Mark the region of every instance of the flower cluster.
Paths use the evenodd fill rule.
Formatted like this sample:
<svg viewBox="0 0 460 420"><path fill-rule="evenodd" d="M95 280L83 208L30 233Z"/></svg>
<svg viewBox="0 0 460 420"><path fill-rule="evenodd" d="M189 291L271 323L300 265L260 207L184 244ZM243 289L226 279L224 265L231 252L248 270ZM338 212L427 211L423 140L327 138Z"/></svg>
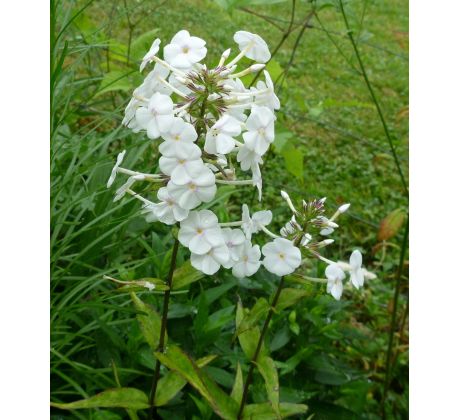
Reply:
<svg viewBox="0 0 460 420"><path fill-rule="evenodd" d="M207 52L205 41L182 30L177 33L163 51L163 59L158 56L161 42L157 38L139 66L142 72L151 62L156 64L139 87L134 90L133 96L126 109L123 124L136 132L143 131L150 140L161 139L158 146L160 174L145 174L121 167L125 152L119 154L107 185L111 186L119 172L129 178L116 192L114 202L120 199L127 193L143 202L143 212L148 222L159 221L168 225L179 224L178 241L191 251L191 265L206 274L212 275L222 267L232 270L233 275L239 278L254 275L262 265L270 272L280 276L292 274L302 265L304 253L327 262L326 279L313 279L327 284L327 290L335 299L340 299L346 272L350 273L351 283L357 288L363 286L365 278L374 276L361 267L362 255L354 250L349 263L329 261L317 252L334 241L323 237L332 234L337 227L336 218L348 209L348 204L341 206L330 219L324 215L324 199L303 202L301 210L296 209L287 193L281 192L293 214L291 219L277 235L266 228L272 221L272 211L260 211L251 215L247 204L242 205L241 220L220 224L215 213L207 208L199 208L202 203L209 203L215 199L218 185L257 186L260 201L262 192L262 177L260 167L263 162L262 158L275 138L275 113L280 107L269 72L264 71L264 80L259 80L254 87L246 88L240 78L247 74L262 71L270 56L268 46L260 36L244 31L237 32L234 37L240 52L231 60L229 48L223 53L217 66L210 68L201 63ZM157 201L153 202L133 190L135 182L157 183ZM273 240L261 247L252 243L252 236L261 231ZM237 65L244 56L257 62L242 71L237 71ZM251 172L251 179L237 179L238 171Z"/></svg>
<svg viewBox="0 0 460 420"><path fill-rule="evenodd" d="M211 68L201 63L207 52L205 41L181 29L163 49L163 59L159 57L161 40L156 39L140 65L141 72L153 62L153 68L139 87L134 90L132 99L126 108L123 123L135 132L145 132L150 140L161 139L158 149L160 154L159 165L161 173L155 174L138 173L121 167L124 151L119 156L108 183L109 188L118 172L129 176L125 184L116 191L115 200L119 200L127 193L144 202L144 213L148 222L158 221L170 225L180 223L179 241L191 250L191 265L207 274L214 274L220 267L231 268L236 277L251 276L260 266L260 248L251 244L251 235L271 220L271 212L255 213L251 219L246 205L243 210L242 221L225 226L219 223L216 215L210 210L197 208L203 203L209 203L215 198L218 185L251 185L257 188L261 201L262 189L262 177L260 169L264 155L275 138L274 123L276 119L274 111L281 108L269 73L263 70L263 78L254 87L246 88L240 78L246 74L261 72L271 56L267 44L260 36L240 30L233 36L240 52L230 60L231 49L224 51L217 66ZM138 181L160 183L155 203L133 191L133 185ZM240 72L236 69L243 56L257 62ZM237 169L251 173L250 179L237 179Z"/></svg>
<svg viewBox="0 0 460 420"><path fill-rule="evenodd" d="M278 251L278 258L273 258L263 264L267 269L277 274L281 271L283 275L291 273L301 265L301 250L311 256L318 258L328 264L325 273L326 279L316 279L302 276L308 280L327 283L327 290L335 299L339 300L343 292L343 281L346 277L346 272L349 273L351 284L357 289L363 286L365 279L373 279L377 276L362 267L362 256L359 250L353 250L348 263L340 261L335 262L320 255L320 249L332 244L334 240L320 238L329 235L340 226L335 222L338 217L349 209L350 204L343 204L335 212L332 217L328 218L324 215L325 211L324 206L326 199L313 200L309 202L303 201L300 210L296 209L287 192L281 191L281 195L285 200L293 214L291 219L280 231L281 238L276 238L272 245L266 244L262 251L270 245L270 251L276 248ZM284 246L275 247L276 241L284 241ZM288 260L293 269L287 270ZM287 267L284 271L279 267Z"/></svg>

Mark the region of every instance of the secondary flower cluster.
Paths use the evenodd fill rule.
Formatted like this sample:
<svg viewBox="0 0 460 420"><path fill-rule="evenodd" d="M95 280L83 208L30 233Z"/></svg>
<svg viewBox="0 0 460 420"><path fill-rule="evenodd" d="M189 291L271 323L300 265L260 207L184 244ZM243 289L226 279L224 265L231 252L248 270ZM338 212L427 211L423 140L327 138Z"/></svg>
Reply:
<svg viewBox="0 0 460 420"><path fill-rule="evenodd" d="M323 237L331 234L339 227L335 220L349 208L351 204L345 204L339 207L332 217L328 218L324 215L324 205L326 198L307 202L303 201L300 211L295 208L288 194L282 190L281 195L286 201L293 214L291 220L279 231L285 242L285 249L289 249L289 256L296 265L291 264L292 270L288 273L286 268L281 275L292 273L301 264L300 249L328 264L325 273L326 279L320 279L303 276L307 280L327 283L327 291L338 301L343 293L343 281L346 277L346 271L350 276L351 284L357 289L363 286L365 279L373 279L377 276L362 267L362 256L359 250L353 250L348 263L340 261L335 262L320 255L319 250L333 243L332 239L314 240L315 236ZM272 260L277 263L271 269L264 264L269 271L275 272L274 269L287 266L286 251L279 247L278 258ZM275 239L275 242L282 239ZM291 244L290 248L287 243Z"/></svg>
<svg viewBox="0 0 460 420"><path fill-rule="evenodd" d="M123 124L136 132L145 131L148 138L153 140L161 138L159 146L159 174L145 174L120 167L125 153L120 153L108 183L109 188L119 172L129 176L127 182L116 191L115 201L129 194L143 201L147 221L158 221L170 225L180 222L179 241L191 250L191 265L207 274L213 274L221 267L232 268L235 276L242 277L254 274L260 266L260 248L251 244L251 233L258 230L258 212L251 219L248 215L244 230L219 225L216 215L210 210L196 209L203 203L209 203L216 197L217 185L252 185L258 188L260 201L262 192L262 177L259 165L263 163L262 158L275 138L274 127L275 113L280 107L269 72L263 71L264 81L259 80L254 87L246 88L240 78L248 74L261 71L271 56L267 44L260 36L240 30L233 36L240 52L229 61L231 49L226 49L216 67L210 68L200 63L207 54L206 42L184 30L177 33L163 50L163 59L159 57L161 40L156 39L140 65L141 72L151 63L156 63L141 85L134 90L133 96L126 109ZM157 202L152 202L133 191L133 185L140 181L158 183ZM251 171L251 179L238 180L232 161L238 162L241 171ZM242 71L237 71L237 65L244 56L257 62ZM271 212L261 212L265 218L271 219Z"/></svg>

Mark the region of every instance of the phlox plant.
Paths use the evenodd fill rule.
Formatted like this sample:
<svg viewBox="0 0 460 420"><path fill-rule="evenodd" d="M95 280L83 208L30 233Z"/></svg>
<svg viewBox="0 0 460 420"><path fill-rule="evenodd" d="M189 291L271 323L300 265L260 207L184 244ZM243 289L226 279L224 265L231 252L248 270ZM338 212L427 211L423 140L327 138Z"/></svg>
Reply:
<svg viewBox="0 0 460 420"><path fill-rule="evenodd" d="M159 148L158 173L144 173L122 166L126 151L119 153L107 184L108 189L123 176L125 182L116 189L114 202L130 196L141 202L141 211L147 222L171 225L174 241L169 271L165 281L143 280L123 281L106 276L126 289L163 292L162 315L142 302L135 292L130 293L135 307L144 314L138 317L146 340L155 353L156 361L149 398L143 391L132 388L116 388L79 402L53 405L61 408L124 407L133 419L136 410L149 409L149 418L160 418L157 408L166 405L188 383L197 390L218 416L225 419L277 419L307 412L306 405L280 402L277 370L264 341L273 314L294 304L305 295L304 290L293 287L285 287L285 283L325 283L327 292L336 300L341 299L347 274L351 287L358 289L375 276L362 267L362 256L358 250L353 251L348 262L331 260L321 255L322 249L334 243L329 237L338 228L337 219L349 209L349 204L341 205L331 217L326 215L324 198L294 203L285 191L280 192L286 203L286 223L278 233L271 229L272 209L252 212L247 203L240 203L241 214L231 215L235 221L221 222L208 204L215 199L219 187L231 185L247 188L256 188L259 201L263 203L263 169L264 157L275 139L276 112L281 108L270 75L264 68L271 56L267 43L258 35L244 31L235 32L234 39L239 51L233 55L230 48L223 52L217 65L212 67L203 63L207 53L206 42L182 29L160 53L161 41L156 38L140 64L140 72L150 70L142 84L135 89L125 112L123 124ZM186 247L191 254L187 276L215 275L220 269L229 270L238 279L251 277L263 266L265 270L279 277L277 288L270 300L259 298L252 308L244 308L240 301L237 306L235 334L249 363L237 366L232 394L228 395L201 368L212 361L215 356L193 361L180 347L179 343L167 343L167 320L171 293L176 287L184 268L175 268L179 246ZM250 402L250 388L256 369L266 383L267 403ZM313 259L321 260L327 265L323 278L308 277L305 266ZM260 76L255 86L246 87L241 78L251 72ZM239 68L243 57L255 62L247 68ZM161 365L170 370L162 376Z"/></svg>

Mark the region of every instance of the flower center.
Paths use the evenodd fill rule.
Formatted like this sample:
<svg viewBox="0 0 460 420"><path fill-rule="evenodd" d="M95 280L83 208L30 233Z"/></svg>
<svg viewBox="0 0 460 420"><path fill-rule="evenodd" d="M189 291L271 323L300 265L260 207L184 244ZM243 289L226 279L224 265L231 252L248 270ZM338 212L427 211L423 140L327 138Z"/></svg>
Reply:
<svg viewBox="0 0 460 420"><path fill-rule="evenodd" d="M184 46L183 48L182 46L182 51L185 55L186 54L189 52L189 48L188 46Z"/></svg>
<svg viewBox="0 0 460 420"><path fill-rule="evenodd" d="M188 187L189 187L190 190L195 191L196 189L196 185L193 183L189 183Z"/></svg>
<svg viewBox="0 0 460 420"><path fill-rule="evenodd" d="M180 140L180 136L179 135L175 135L174 138L175 141L179 141Z"/></svg>
<svg viewBox="0 0 460 420"><path fill-rule="evenodd" d="M184 159L180 159L179 158L178 163L182 165L186 163L186 160Z"/></svg>
<svg viewBox="0 0 460 420"><path fill-rule="evenodd" d="M199 235L203 233L203 229L201 228L197 228L196 231Z"/></svg>
<svg viewBox="0 0 460 420"><path fill-rule="evenodd" d="M242 256L244 257L242 258L244 262L247 262L248 260L248 256L244 255L246 256Z"/></svg>
<svg viewBox="0 0 460 420"><path fill-rule="evenodd" d="M285 254L283 253L279 253L279 258L282 260L286 259L285 258Z"/></svg>

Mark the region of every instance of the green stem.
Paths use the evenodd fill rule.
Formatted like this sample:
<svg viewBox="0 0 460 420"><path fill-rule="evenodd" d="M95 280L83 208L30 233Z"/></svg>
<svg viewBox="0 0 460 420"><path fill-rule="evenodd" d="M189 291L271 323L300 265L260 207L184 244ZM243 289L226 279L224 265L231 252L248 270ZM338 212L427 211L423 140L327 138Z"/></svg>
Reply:
<svg viewBox="0 0 460 420"><path fill-rule="evenodd" d="M386 359L385 377L384 390L381 402L382 408L382 417L385 418L385 411L384 404L386 399L391 378L391 373L392 369L391 358L393 351L394 334L397 318L397 309L400 292L402 275L408 241L409 223L409 219L407 216L401 248L399 263L393 300L393 305L391 317L391 324L389 334L389 338Z"/></svg>
<svg viewBox="0 0 460 420"><path fill-rule="evenodd" d="M272 302L266 319L263 326L258 342L254 355L252 359L244 387L242 398L240 405L239 411L237 417L238 420L242 420L243 410L247 400L249 387L252 381L254 371L259 354L261 350L264 339L266 333L277 303L281 293L284 283L284 277L281 277L280 282Z"/></svg>
<svg viewBox="0 0 460 420"><path fill-rule="evenodd" d="M399 174L404 191L406 196L408 196L408 186L399 161L394 144L381 108L371 84L364 66L351 29L345 12L342 0L339 0L340 7L344 22L347 30L347 34L349 38L358 61L360 69L370 94L372 100L376 108L389 144L393 157L396 166Z"/></svg>
<svg viewBox="0 0 460 420"><path fill-rule="evenodd" d="M164 353L164 346L166 331L167 319L173 276L176 265L177 256L179 244L179 240L175 238L171 259L170 267L167 279L167 283L169 287L164 293L163 308L159 340L158 351ZM152 419L158 418L154 404L154 400L160 375L160 369L161 363L157 358L151 389L150 398L149 396L150 413L149 417Z"/></svg>

